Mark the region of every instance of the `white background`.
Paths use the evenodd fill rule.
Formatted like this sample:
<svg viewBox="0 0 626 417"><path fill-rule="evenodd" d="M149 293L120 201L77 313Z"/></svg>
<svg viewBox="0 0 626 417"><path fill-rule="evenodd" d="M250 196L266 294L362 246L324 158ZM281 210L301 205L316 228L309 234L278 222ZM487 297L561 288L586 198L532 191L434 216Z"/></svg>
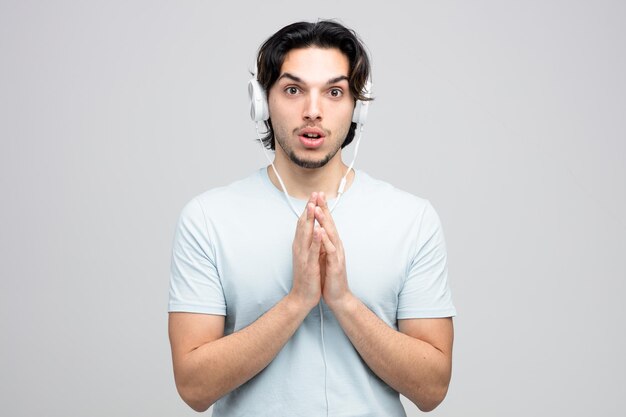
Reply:
<svg viewBox="0 0 626 417"><path fill-rule="evenodd" d="M249 118L246 85L258 46L277 29L293 21L335 17L358 32L372 54L375 97L356 166L432 202L442 219L449 249L450 278L457 310L454 373L448 397L432 416L621 416L626 405L624 309L626 229L626 3L619 1L448 1L379 2L366 6L364 1L279 1L214 3L207 1L1 1L0 8L0 398L1 416L195 416L178 398L173 381L166 328L169 254L175 223L183 204L202 191L247 176L265 163ZM421 414L413 405L406 405L409 417Z"/></svg>

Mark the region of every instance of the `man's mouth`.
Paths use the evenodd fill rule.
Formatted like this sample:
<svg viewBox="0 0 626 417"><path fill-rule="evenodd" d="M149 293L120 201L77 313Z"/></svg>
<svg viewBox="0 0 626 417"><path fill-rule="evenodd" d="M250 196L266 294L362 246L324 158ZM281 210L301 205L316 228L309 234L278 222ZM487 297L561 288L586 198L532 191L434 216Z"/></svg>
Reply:
<svg viewBox="0 0 626 417"><path fill-rule="evenodd" d="M314 133L306 133L301 136L303 136L307 138L314 139L318 139L322 136L321 135Z"/></svg>
<svg viewBox="0 0 626 417"><path fill-rule="evenodd" d="M306 148L310 149L314 149L319 147L323 144L325 135L324 136L324 132L319 129L315 128L307 128L301 130L298 135L301 143Z"/></svg>

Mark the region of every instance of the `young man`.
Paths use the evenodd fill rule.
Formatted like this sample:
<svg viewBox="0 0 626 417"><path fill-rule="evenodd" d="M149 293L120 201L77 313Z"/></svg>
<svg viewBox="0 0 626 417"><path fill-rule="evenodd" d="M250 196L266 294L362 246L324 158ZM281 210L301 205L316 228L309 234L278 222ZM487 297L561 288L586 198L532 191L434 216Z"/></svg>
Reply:
<svg viewBox="0 0 626 417"><path fill-rule="evenodd" d="M354 32L333 21L291 24L270 37L259 51L257 79L267 95L269 114L265 144L275 150L274 164L241 181L202 194L191 201L182 212L174 241L171 277L169 329L176 383L180 395L194 409L201 412L215 403L214 416L405 416L398 392L406 396L422 410L432 410L444 399L450 381L453 332L451 317L455 315L447 282L446 248L439 220L429 202L398 190L359 171L349 171L341 158L341 149L354 138L357 126L352 121L356 100L365 100L364 89L370 72L368 56ZM345 194L338 198L338 188L345 175Z"/></svg>

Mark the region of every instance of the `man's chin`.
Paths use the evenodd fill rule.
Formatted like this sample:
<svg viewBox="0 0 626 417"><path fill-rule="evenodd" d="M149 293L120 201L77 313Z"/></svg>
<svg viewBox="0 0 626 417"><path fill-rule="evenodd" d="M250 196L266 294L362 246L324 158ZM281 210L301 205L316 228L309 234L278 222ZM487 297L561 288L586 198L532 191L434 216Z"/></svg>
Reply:
<svg viewBox="0 0 626 417"><path fill-rule="evenodd" d="M293 153L289 155L291 161L296 165L302 168L309 169L317 169L325 166L329 162L331 158L327 156L321 159L307 159L301 158Z"/></svg>
<svg viewBox="0 0 626 417"><path fill-rule="evenodd" d="M328 160L315 161L305 160L293 160L292 158L292 162L293 162L298 166L302 168L309 169L316 169L324 167L328 162Z"/></svg>

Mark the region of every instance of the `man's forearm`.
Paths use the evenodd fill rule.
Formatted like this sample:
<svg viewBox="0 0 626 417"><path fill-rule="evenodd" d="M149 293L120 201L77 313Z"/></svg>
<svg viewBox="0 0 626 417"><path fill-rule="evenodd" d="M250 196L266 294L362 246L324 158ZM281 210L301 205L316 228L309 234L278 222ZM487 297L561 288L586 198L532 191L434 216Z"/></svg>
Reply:
<svg viewBox="0 0 626 417"><path fill-rule="evenodd" d="M390 327L372 312L355 296L351 295L340 307L333 307L334 315L358 352L373 372L394 389L408 398L423 411L431 411L444 399L450 381L451 369L450 352L443 352L429 343L407 335Z"/></svg>
<svg viewBox="0 0 626 417"><path fill-rule="evenodd" d="M232 334L204 344L183 355L175 368L177 385L182 398L196 411L204 411L220 398L256 375L270 363L298 328L308 313L307 307L287 296L250 325Z"/></svg>

